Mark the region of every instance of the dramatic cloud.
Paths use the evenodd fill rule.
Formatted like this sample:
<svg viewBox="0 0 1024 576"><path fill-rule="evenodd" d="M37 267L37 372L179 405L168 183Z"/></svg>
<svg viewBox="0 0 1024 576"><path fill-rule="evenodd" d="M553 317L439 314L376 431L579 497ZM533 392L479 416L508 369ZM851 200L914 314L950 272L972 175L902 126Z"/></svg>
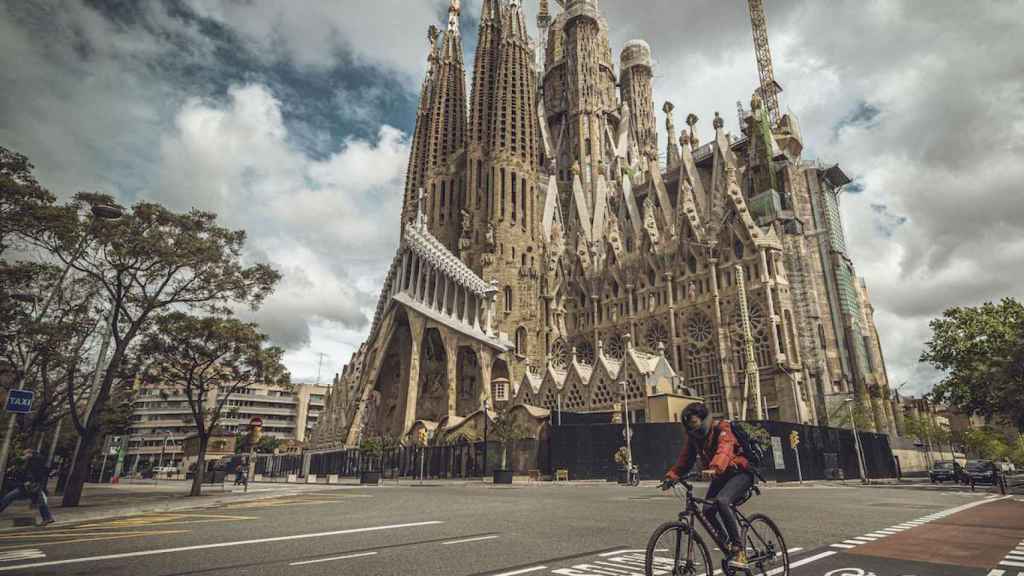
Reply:
<svg viewBox="0 0 1024 576"><path fill-rule="evenodd" d="M426 67L426 27L445 24L446 0L306 1L300 9L276 0L188 0L132 4L45 0L0 0L0 143L31 156L45 184L64 196L80 189L105 189L128 201L149 197L183 210L192 206L217 211L226 222L250 232L250 258L272 262L286 275L282 286L257 316L277 342L290 347L289 366L301 381L337 372L361 340L397 240L397 213L418 88ZM777 80L785 87L781 104L799 118L808 158L840 163L855 180L842 200L851 256L870 290L892 381L925 391L936 376L917 362L931 319L950 305L970 305L1007 295L1024 297L1024 202L1019 201L1024 172L1024 28L1019 0L964 3L951 0L771 0L766 7ZM648 0L603 2L615 55L629 38L648 39L656 61L655 97L676 103L678 126L691 110L701 117L701 137L709 138L714 111L720 111L728 129L737 132L736 101L747 107L757 79L746 1ZM480 0L463 1L463 30L470 71ZM538 1L523 2L532 21Z"/></svg>

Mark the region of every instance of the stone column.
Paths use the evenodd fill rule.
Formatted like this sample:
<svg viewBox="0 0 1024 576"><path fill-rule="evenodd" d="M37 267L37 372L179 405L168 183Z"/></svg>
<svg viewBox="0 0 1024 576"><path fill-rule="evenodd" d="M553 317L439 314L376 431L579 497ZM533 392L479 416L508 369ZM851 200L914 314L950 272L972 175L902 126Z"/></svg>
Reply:
<svg viewBox="0 0 1024 576"><path fill-rule="evenodd" d="M401 262L401 267L399 275L399 292L404 291L408 273L407 271L407 267L409 259L409 251L404 251Z"/></svg>
<svg viewBox="0 0 1024 576"><path fill-rule="evenodd" d="M403 409L404 413L402 434L406 433L416 420L416 410L419 391L420 349L424 332L424 322L417 314L409 314L410 331L409 370L406 380L406 392Z"/></svg>
<svg viewBox="0 0 1024 576"><path fill-rule="evenodd" d="M458 338L449 330L447 330L444 339L446 354L446 368L448 384L447 399L447 411L449 419L457 415L458 380L457 368L458 362Z"/></svg>
<svg viewBox="0 0 1024 576"><path fill-rule="evenodd" d="M764 283L770 324L769 332L772 346L773 360L777 358L780 353L780 344L777 331L778 319L775 312L773 293L775 283L769 272L767 261L767 249L761 249L761 260L762 272L765 279Z"/></svg>
<svg viewBox="0 0 1024 576"><path fill-rule="evenodd" d="M679 363L681 360L677 354L677 333L674 296L674 281L672 272L667 272L664 276L666 281L668 292L668 305L670 321L669 325L670 333L670 342L668 343L671 347L669 357L675 370L682 375L682 368Z"/></svg>
<svg viewBox="0 0 1024 576"><path fill-rule="evenodd" d="M717 258L708 258L708 264L713 301L714 319L722 386L723 403L727 418L732 419L736 416L732 400L732 389L734 385L734 373L726 345L725 331L722 326L722 318L720 296L718 282L718 263Z"/></svg>
<svg viewBox="0 0 1024 576"><path fill-rule="evenodd" d="M423 279L423 272L422 259L418 256L416 256L414 261L415 273L412 280L414 283L414 300L418 302L422 301Z"/></svg>
<svg viewBox="0 0 1024 576"><path fill-rule="evenodd" d="M445 315L450 317L455 315L456 293L453 281L446 275L444 279L444 300L442 306L442 311ZM449 306L449 295L452 299Z"/></svg>
<svg viewBox="0 0 1024 576"><path fill-rule="evenodd" d="M480 346L477 351L479 360L481 381L480 385L481 389L477 401L477 405L485 401L490 405L491 401L491 380L492 366L494 358L493 351L485 346Z"/></svg>

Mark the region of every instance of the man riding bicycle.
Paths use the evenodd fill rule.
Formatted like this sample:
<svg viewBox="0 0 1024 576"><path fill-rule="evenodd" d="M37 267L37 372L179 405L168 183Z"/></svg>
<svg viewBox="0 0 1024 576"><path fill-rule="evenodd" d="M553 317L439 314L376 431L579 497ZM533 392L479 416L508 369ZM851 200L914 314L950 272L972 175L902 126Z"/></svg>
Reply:
<svg viewBox="0 0 1024 576"><path fill-rule="evenodd" d="M740 537L738 524L732 506L743 498L754 484L754 477L748 460L728 420L716 420L710 416L706 405L698 402L689 405L683 410L682 418L687 432L684 436L683 446L676 463L666 474L666 488L688 474L699 455L702 463L702 478L711 481L706 497L710 502L703 509L704 515L717 531L728 536L729 550L722 550L727 557L729 565L736 568L745 568L747 564L745 549Z"/></svg>

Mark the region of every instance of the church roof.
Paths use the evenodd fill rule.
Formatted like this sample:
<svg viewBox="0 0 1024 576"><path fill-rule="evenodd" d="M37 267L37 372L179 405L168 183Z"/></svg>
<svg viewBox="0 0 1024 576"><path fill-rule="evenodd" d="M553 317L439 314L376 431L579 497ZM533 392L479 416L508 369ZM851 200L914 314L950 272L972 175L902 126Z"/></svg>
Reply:
<svg viewBox="0 0 1024 576"><path fill-rule="evenodd" d="M483 296L494 288L478 276L456 256L452 253L423 226L418 223L406 224L406 232L402 240L409 248L436 268L442 270L449 276L479 296Z"/></svg>

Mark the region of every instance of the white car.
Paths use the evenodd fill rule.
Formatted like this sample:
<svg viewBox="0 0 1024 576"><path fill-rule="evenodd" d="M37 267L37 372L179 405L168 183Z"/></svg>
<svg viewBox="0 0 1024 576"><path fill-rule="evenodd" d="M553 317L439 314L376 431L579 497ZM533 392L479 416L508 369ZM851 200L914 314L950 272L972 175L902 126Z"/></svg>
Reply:
<svg viewBox="0 0 1024 576"><path fill-rule="evenodd" d="M173 475L178 473L177 468L171 467L153 467L153 474L164 474Z"/></svg>

